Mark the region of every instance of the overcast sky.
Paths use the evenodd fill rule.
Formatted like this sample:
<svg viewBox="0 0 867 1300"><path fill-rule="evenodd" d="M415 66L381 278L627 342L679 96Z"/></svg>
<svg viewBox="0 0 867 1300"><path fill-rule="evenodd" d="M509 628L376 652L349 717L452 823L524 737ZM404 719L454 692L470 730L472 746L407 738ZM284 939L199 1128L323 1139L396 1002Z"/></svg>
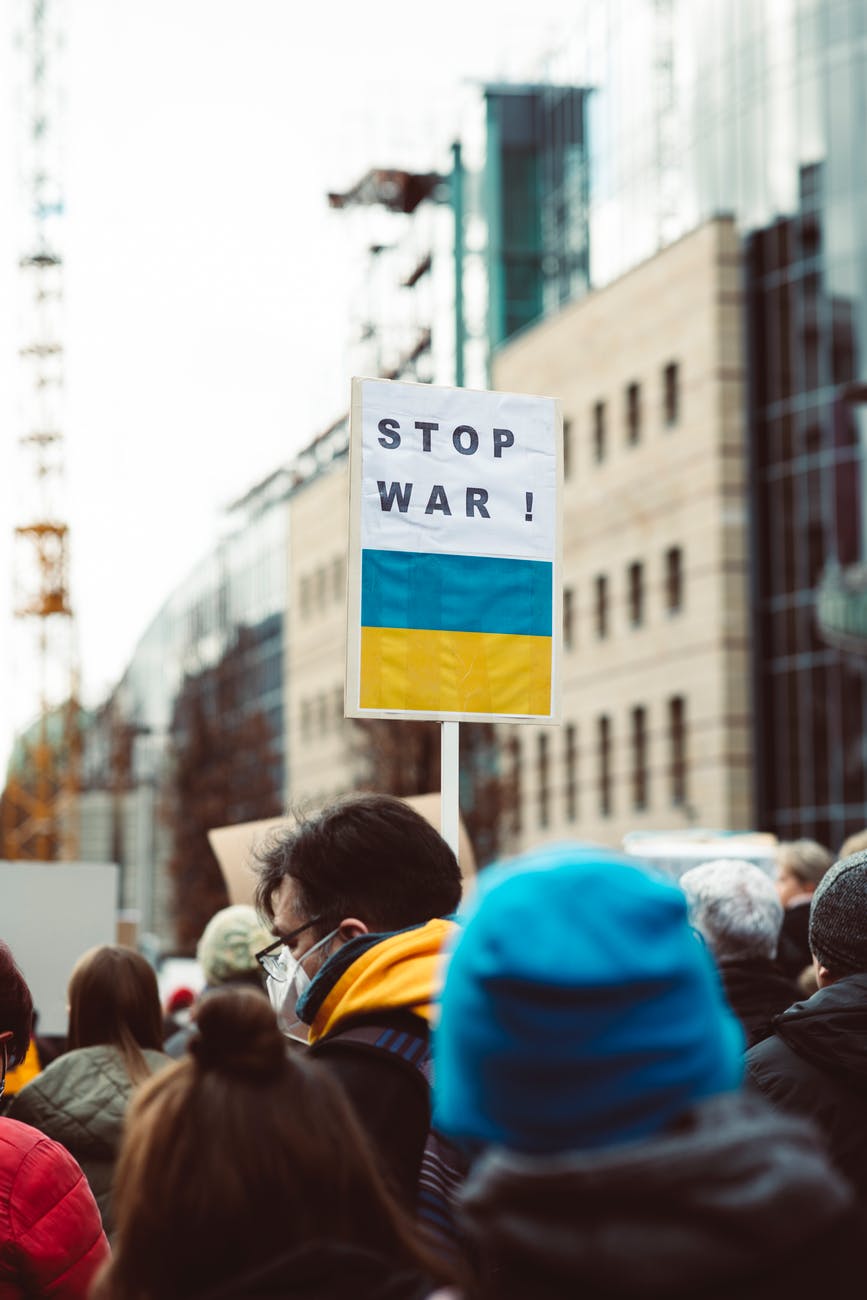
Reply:
<svg viewBox="0 0 867 1300"><path fill-rule="evenodd" d="M459 88L474 79L535 74L574 16L575 4L561 0L445 0L415 8L393 0L308 6L275 0L63 0L66 33L64 138L67 448L66 514L72 528L72 588L78 619L85 702L95 703L122 672L139 636L166 596L216 538L220 508L290 456L348 406L349 378L346 367L348 244L340 215L327 210L326 190L347 186L370 165L438 166L456 125ZM4 762L11 728L27 720L28 696L12 673L11 533L21 511L17 355L20 239L10 215L25 199L17 189L19 127L12 89L22 70L14 46L15 22L29 5L20 0L3 7L0 46L0 613L0 762Z"/></svg>

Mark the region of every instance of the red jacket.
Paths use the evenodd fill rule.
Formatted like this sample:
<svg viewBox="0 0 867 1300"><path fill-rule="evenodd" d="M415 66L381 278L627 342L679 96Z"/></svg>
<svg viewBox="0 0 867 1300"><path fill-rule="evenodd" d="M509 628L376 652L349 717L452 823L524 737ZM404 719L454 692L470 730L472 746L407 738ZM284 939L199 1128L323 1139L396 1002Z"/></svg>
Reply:
<svg viewBox="0 0 867 1300"><path fill-rule="evenodd" d="M81 1169L66 1149L28 1125L0 1117L0 1300L19 1300L23 1297L47 1296L57 1300L77 1300L86 1296L95 1274L110 1252L97 1206Z"/></svg>

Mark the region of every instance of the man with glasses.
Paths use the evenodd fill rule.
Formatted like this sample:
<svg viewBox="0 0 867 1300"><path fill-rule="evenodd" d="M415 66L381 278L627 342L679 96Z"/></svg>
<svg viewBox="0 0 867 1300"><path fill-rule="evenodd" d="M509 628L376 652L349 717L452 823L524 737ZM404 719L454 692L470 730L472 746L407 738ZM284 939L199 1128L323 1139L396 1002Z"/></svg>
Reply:
<svg viewBox="0 0 867 1300"><path fill-rule="evenodd" d="M405 1204L415 1202L423 1156L430 1129L430 1090L424 1070L442 949L456 927L451 919L461 899L461 877L455 855L435 829L409 805L391 796L370 794L344 799L272 840L259 855L257 903L277 939L257 956L268 975L268 992L286 1034L307 1039L312 1053L339 1077L378 1156L383 1173Z"/></svg>

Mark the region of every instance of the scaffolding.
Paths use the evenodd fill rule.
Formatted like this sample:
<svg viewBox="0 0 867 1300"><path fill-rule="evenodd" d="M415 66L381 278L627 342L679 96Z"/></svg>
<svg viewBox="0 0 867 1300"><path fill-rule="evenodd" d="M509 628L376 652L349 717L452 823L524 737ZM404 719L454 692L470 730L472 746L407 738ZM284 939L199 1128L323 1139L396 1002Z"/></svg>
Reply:
<svg viewBox="0 0 867 1300"><path fill-rule="evenodd" d="M3 855L9 859L72 860L78 856L77 796L80 785L80 716L75 621L69 583L69 527L64 518L63 499L65 456L62 416L64 381L62 332L63 266L60 237L63 202L60 178L59 122L61 98L59 64L63 41L59 0L25 0L19 42L22 75L22 155L27 218L24 230L25 248L19 259L24 310L23 339L19 350L23 398L22 473L25 485L20 521L14 529L15 617L28 650L22 664L33 669L21 689L33 695L34 723L17 739L3 794Z"/></svg>

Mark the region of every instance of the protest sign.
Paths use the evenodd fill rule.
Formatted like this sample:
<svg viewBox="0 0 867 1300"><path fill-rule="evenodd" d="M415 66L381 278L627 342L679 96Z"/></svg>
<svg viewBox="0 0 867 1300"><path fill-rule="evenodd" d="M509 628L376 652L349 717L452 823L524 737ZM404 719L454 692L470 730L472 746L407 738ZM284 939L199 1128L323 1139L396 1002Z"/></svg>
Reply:
<svg viewBox="0 0 867 1300"><path fill-rule="evenodd" d="M39 1032L51 1036L65 1036L68 1026L67 987L74 964L88 949L117 942L117 906L119 867L108 863L17 861L0 861L0 897L3 901L3 939L8 943L27 982L39 1014Z"/></svg>
<svg viewBox="0 0 867 1300"><path fill-rule="evenodd" d="M351 520L346 715L461 720L555 721L557 717L560 610L560 497L562 420L559 402L550 398L354 378L351 423Z"/></svg>

